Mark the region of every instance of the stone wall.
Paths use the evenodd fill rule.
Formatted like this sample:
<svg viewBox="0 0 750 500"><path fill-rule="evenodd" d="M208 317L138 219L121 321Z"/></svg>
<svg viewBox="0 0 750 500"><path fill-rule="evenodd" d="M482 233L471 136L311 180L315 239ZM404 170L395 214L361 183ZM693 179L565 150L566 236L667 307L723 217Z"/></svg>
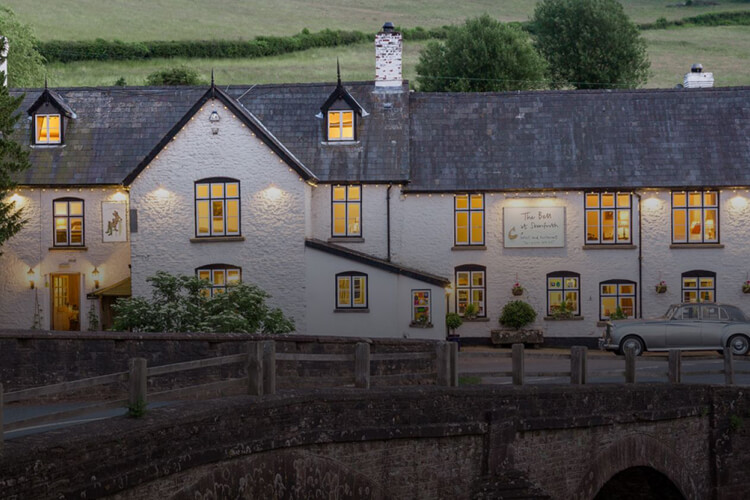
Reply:
<svg viewBox="0 0 750 500"><path fill-rule="evenodd" d="M488 499L506 487L507 478L514 477L554 499L592 498L614 474L631 467L646 466L667 477L687 499L741 498L750 488L746 472L750 466L750 436L747 429L750 413L743 389L688 385L645 384L636 386L528 387L520 388L493 386L446 389L431 387L322 391L257 398L248 396L182 404L154 410L139 420L119 418L8 441L0 465L0 497L39 498L195 498L199 492L203 497L368 498L476 498L479 487Z"/></svg>
<svg viewBox="0 0 750 500"><path fill-rule="evenodd" d="M0 331L0 380L6 392L124 371L128 371L128 359L138 357L146 358L150 367L247 352L247 341L271 339L276 340L276 352L320 354L353 354L356 342L370 342L372 354L396 352L435 352L436 342L357 338L296 336L287 335L269 336L242 334L140 334L117 332L67 332L11 331ZM354 362L296 362L279 360L276 365L279 389L341 385L334 377L350 377L353 385L354 373ZM194 370L149 378L149 390L169 389L246 375L244 364L239 364ZM372 386L399 384L397 380L378 379L379 376L408 372L417 375L414 379L401 383L424 384L435 384L435 365L422 360L372 361ZM102 386L98 391L100 395L122 394L126 389L124 385ZM91 396L92 391L87 389L85 396Z"/></svg>

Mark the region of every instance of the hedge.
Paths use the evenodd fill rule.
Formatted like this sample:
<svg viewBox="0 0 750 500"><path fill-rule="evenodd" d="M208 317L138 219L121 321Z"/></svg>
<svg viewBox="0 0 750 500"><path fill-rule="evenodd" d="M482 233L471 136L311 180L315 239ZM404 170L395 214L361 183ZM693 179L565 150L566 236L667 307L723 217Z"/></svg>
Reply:
<svg viewBox="0 0 750 500"><path fill-rule="evenodd" d="M750 25L750 11L737 11L733 12L709 13L670 21L665 18L660 18L654 23L639 24L640 30L663 29L670 27L691 26L724 26L741 25L745 26Z"/></svg>
<svg viewBox="0 0 750 500"><path fill-rule="evenodd" d="M307 29L290 37L259 36L252 40L202 40L125 42L118 40L108 41L100 38L92 41L48 41L39 43L38 49L48 62L69 62L87 60L107 61L135 59L183 57L188 58L255 58L283 54L318 47L331 47L357 44L374 40L374 35L356 31L333 30L327 29L312 34ZM453 27L446 26L438 28L426 29L420 27L400 30L405 40L420 40L436 38L443 39Z"/></svg>

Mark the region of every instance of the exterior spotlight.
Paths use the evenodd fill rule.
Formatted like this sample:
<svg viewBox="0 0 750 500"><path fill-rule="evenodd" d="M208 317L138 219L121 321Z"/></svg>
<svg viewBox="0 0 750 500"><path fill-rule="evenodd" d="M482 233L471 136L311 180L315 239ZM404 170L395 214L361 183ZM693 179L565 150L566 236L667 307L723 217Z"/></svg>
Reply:
<svg viewBox="0 0 750 500"><path fill-rule="evenodd" d="M95 266L94 270L92 271L92 275L94 278L94 283L95 289L98 289L100 285L100 283L98 277L100 273L98 270L98 267Z"/></svg>
<svg viewBox="0 0 750 500"><path fill-rule="evenodd" d="M34 289L35 287L34 274L35 274L32 268L30 267L27 273L27 275L29 278L29 283L30 289Z"/></svg>

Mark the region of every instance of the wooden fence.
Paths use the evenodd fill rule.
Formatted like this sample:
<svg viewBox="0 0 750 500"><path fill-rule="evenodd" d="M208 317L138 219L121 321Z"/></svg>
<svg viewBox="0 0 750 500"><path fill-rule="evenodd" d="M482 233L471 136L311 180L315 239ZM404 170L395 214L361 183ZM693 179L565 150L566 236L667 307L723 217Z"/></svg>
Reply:
<svg viewBox="0 0 750 500"><path fill-rule="evenodd" d="M4 394L0 383L0 451L3 443L3 433L33 426L47 424L100 411L127 407L133 409L144 406L150 402L166 401L195 396L221 394L225 391L239 389L250 395L271 395L276 393L277 361L302 363L308 362L351 363L354 367L354 377L325 377L325 382L365 389L369 389L371 384L371 362L376 361L421 360L435 367L431 374L437 385L458 386L457 355L457 344L452 342L438 342L434 352L370 353L370 343L363 342L357 343L352 354L277 353L274 340L248 342L247 353L223 356L148 368L145 358L130 358L128 371L11 392ZM127 382L128 388L127 398L87 404L74 409L56 412L7 423L3 423L3 405L11 403L17 403L51 396L58 397L69 393L102 385ZM247 369L247 376L152 393L148 392L148 377L152 377L198 369L232 364L244 363ZM377 377L390 382L401 383L425 378L412 373L402 372Z"/></svg>
<svg viewBox="0 0 750 500"><path fill-rule="evenodd" d="M514 385L524 385L527 377L551 377L556 378L569 377L571 384L579 385L586 384L589 375L622 377L623 383L636 383L637 363L638 357L629 349L624 354L625 366L623 370L589 370L587 366L588 352L586 347L572 346L570 354L559 354L526 352L523 344L513 344L511 352L461 352L460 357L466 360L491 359L511 359L511 371L494 370L482 372L470 371L460 372L459 376L492 377L504 377L511 378ZM682 383L683 376L716 375L724 375L725 384L730 385L735 384L735 375L750 375L750 370L738 369L735 365L735 357L730 350L723 350L723 368L719 370L707 370L682 372L682 351L675 349L669 351L667 358L648 358L649 361L664 360L668 365L663 369L641 369L640 374L664 376L670 383ZM525 359L570 359L570 369L565 371L530 371L525 369ZM716 356L697 356L689 358L692 361L717 360Z"/></svg>

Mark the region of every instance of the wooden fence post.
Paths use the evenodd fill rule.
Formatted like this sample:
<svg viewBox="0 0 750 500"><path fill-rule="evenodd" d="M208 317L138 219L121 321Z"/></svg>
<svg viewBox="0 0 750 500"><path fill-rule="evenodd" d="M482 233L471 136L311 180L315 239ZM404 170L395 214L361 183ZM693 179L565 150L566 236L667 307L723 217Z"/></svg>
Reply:
<svg viewBox="0 0 750 500"><path fill-rule="evenodd" d="M437 385L442 386L449 386L449 376L450 370L449 361L449 348L446 342L439 342L436 346L437 379Z"/></svg>
<svg viewBox="0 0 750 500"><path fill-rule="evenodd" d="M262 341L263 358L262 362L263 378L263 395L273 395L276 391L276 356L275 341L272 340Z"/></svg>
<svg viewBox="0 0 750 500"><path fill-rule="evenodd" d="M636 383L636 360L635 349L631 347L625 349L625 383Z"/></svg>
<svg viewBox="0 0 750 500"><path fill-rule="evenodd" d="M524 362L524 345L521 343L512 344L512 379L514 385L524 385L524 377L525 373Z"/></svg>
<svg viewBox="0 0 750 500"><path fill-rule="evenodd" d="M729 348L724 349L724 365L725 385L734 385L734 360L731 348L727 347Z"/></svg>
<svg viewBox="0 0 750 500"><path fill-rule="evenodd" d="M458 387L458 356L459 344L456 342L447 342L448 346L449 364L449 385L453 387Z"/></svg>
<svg viewBox="0 0 750 500"><path fill-rule="evenodd" d="M681 351L677 349L670 349L668 357L668 368L669 382L675 384L681 383Z"/></svg>
<svg viewBox="0 0 750 500"><path fill-rule="evenodd" d="M582 385L587 383L587 347L583 346L571 346L571 353L570 365L571 372L570 379L570 383L574 385Z"/></svg>
<svg viewBox="0 0 750 500"><path fill-rule="evenodd" d="M4 393L3 385L0 382L0 456L2 455L3 451L4 440L3 417Z"/></svg>
<svg viewBox="0 0 750 500"><path fill-rule="evenodd" d="M370 388L370 347L369 343L363 342L358 342L355 346L355 387L359 388L368 389Z"/></svg>
<svg viewBox="0 0 750 500"><path fill-rule="evenodd" d="M147 360L144 358L131 358L129 361L129 396L128 400L129 406L134 408L141 406L145 407L147 403Z"/></svg>
<svg viewBox="0 0 750 500"><path fill-rule="evenodd" d="M263 390L264 386L263 379L263 347L262 342L257 341L248 343L248 358L247 362L248 382L248 394L259 396L263 395Z"/></svg>

